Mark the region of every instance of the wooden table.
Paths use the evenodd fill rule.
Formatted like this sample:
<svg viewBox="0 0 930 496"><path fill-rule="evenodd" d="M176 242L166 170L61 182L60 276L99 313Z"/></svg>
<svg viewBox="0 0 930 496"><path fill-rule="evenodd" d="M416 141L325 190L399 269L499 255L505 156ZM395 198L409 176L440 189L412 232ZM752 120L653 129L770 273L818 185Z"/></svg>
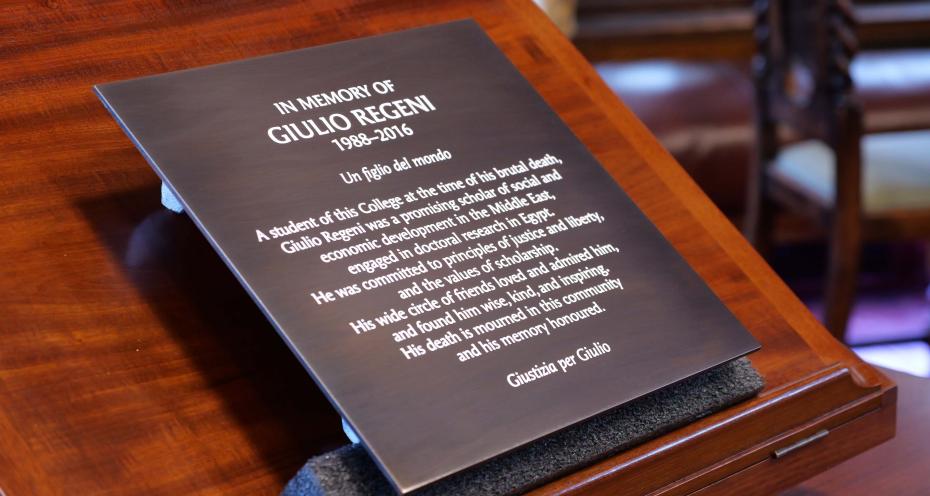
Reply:
<svg viewBox="0 0 930 496"><path fill-rule="evenodd" d="M913 496L925 496L930 493L930 479L927 475L927 469L930 465L930 385L929 379L890 370L881 369L897 383L899 389L898 418L898 434L894 439L855 457L805 482L797 487L784 492L781 496L871 496L878 495Z"/></svg>
<svg viewBox="0 0 930 496"><path fill-rule="evenodd" d="M0 12L0 273L0 486L7 496L39 494L274 494L308 457L343 443L338 419L288 350L187 218L167 213L158 203L159 181L91 92L92 84L271 53L473 16L764 347L751 358L768 383L763 395L540 488L535 494L671 494L732 492L765 494L796 483L893 436L896 392L893 383L834 341L627 108L620 103L568 41L528 0L489 0L254 2L77 1L6 4ZM778 460L770 454L824 429L831 434Z"/></svg>

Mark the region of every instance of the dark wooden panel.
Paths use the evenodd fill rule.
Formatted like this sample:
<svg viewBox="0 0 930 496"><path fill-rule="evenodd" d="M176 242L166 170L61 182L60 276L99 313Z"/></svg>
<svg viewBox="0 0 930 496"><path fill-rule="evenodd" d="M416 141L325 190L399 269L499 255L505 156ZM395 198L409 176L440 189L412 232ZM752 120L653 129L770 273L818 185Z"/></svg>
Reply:
<svg viewBox="0 0 930 496"><path fill-rule="evenodd" d="M754 18L750 0L578 0L578 30L576 41L583 53L592 60L611 60L662 57L703 59L707 58L748 60L755 50L751 32ZM855 2L859 26L859 38L865 49L924 46L930 45L930 38L927 34L930 27L930 4L924 0L860 0Z"/></svg>

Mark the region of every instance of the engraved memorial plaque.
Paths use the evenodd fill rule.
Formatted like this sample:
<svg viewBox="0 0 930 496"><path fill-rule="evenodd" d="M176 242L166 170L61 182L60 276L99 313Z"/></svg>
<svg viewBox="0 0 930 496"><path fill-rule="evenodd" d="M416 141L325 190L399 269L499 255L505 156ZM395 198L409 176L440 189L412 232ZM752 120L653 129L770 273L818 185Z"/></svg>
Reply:
<svg viewBox="0 0 930 496"><path fill-rule="evenodd" d="M759 348L756 343L474 21L456 22L95 87L99 96L345 419L397 490L405 493Z"/></svg>

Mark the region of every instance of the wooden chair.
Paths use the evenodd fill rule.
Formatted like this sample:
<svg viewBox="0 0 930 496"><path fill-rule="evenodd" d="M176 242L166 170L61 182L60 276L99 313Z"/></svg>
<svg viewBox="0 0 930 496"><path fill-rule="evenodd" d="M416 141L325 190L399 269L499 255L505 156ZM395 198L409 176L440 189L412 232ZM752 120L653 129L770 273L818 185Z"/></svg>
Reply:
<svg viewBox="0 0 930 496"><path fill-rule="evenodd" d="M830 238L825 325L835 337L843 339L855 292L861 242L865 239L889 240L930 235L930 131L904 131L863 136L863 118L850 75L850 64L857 49L854 14L849 0L755 0L755 35L758 51L753 63L756 92L756 158L750 181L746 234L764 256L771 248L776 209L786 208L810 218L822 226Z"/></svg>

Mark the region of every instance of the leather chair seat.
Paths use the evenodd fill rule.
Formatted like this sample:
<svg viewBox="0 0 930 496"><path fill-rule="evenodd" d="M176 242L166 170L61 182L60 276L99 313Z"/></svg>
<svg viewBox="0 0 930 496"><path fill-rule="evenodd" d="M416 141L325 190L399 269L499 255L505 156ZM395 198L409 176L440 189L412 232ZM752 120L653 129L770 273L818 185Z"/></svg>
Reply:
<svg viewBox="0 0 930 496"><path fill-rule="evenodd" d="M930 130L872 134L864 137L862 143L862 201L865 214L871 216L898 210L930 210ZM805 141L785 146L779 154L770 170L771 176L803 192L826 206L832 206L835 199L835 163L832 150L820 141Z"/></svg>
<svg viewBox="0 0 930 496"><path fill-rule="evenodd" d="M720 208L730 214L743 211L748 165L755 144L752 118L754 90L747 65L724 61L668 60L643 60L638 61L601 63L596 66L604 80L662 142ZM865 112L866 132L877 132L930 128L930 49L863 51L853 60L852 71Z"/></svg>

